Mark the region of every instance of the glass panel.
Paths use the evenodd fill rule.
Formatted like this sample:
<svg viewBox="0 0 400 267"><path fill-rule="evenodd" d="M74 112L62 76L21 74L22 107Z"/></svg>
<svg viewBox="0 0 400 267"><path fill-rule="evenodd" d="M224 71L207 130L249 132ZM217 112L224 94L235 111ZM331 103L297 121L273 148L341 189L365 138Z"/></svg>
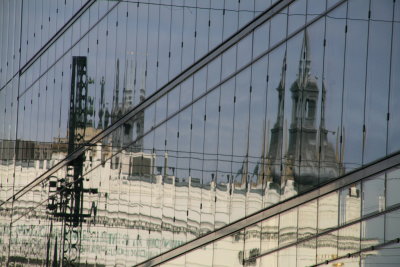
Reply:
<svg viewBox="0 0 400 267"><path fill-rule="evenodd" d="M202 197L201 187L202 177L203 155L204 131L205 98L203 98L195 103L193 106L191 126L191 138L189 184L189 192L190 200L188 204L188 226L189 230L187 239L190 240L200 235L200 224L202 203L201 205Z"/></svg>
<svg viewBox="0 0 400 267"><path fill-rule="evenodd" d="M237 45L237 69L239 69L244 66L251 60L252 56L252 51L253 43L252 45L253 39L253 35L254 34L250 33L244 39L240 40L238 44Z"/></svg>
<svg viewBox="0 0 400 267"><path fill-rule="evenodd" d="M274 15L271 20L270 37L270 47L271 47L286 37L287 21L287 14L288 12L286 7L285 9L281 10L278 14Z"/></svg>
<svg viewBox="0 0 400 267"><path fill-rule="evenodd" d="M340 266L359 267L360 265L360 256L358 255L354 255L346 258L342 258L335 261L330 262L329 264L332 264L332 266Z"/></svg>
<svg viewBox="0 0 400 267"><path fill-rule="evenodd" d="M222 56L222 71L221 80L225 79L226 78L233 73L236 69L237 49L237 45L235 45L226 51L225 51Z"/></svg>
<svg viewBox="0 0 400 267"><path fill-rule="evenodd" d="M326 0L307 0L307 22L308 22L315 18L320 14L322 14L325 10L326 4Z"/></svg>
<svg viewBox="0 0 400 267"><path fill-rule="evenodd" d="M387 123L389 88L391 47L392 27L392 23L377 21L371 21L369 25L368 53L367 70L365 120L366 133L365 137L364 158L363 163L365 164L382 157L386 155ZM380 3L383 7L388 1L380 1Z"/></svg>
<svg viewBox="0 0 400 267"><path fill-rule="evenodd" d="M266 0L255 0L255 4L256 16L259 13L263 12L265 10L269 7L272 5L270 4L276 1Z"/></svg>
<svg viewBox="0 0 400 267"><path fill-rule="evenodd" d="M369 251L361 254L361 266L376 267L386 267L393 266L397 265L400 261L400 245L398 244L392 244L381 248L376 251Z"/></svg>
<svg viewBox="0 0 400 267"><path fill-rule="evenodd" d="M316 264L316 239L312 239L301 243L297 245L297 266L301 267L302 266L310 266L314 264Z"/></svg>
<svg viewBox="0 0 400 267"><path fill-rule="evenodd" d="M400 188L400 170L396 169L391 171L390 170L387 174L386 183L386 203L388 207L400 203L400 194L398 194L398 188Z"/></svg>
<svg viewBox="0 0 400 267"><path fill-rule="evenodd" d="M196 32L195 37L196 41L195 46L195 60L198 60L202 56L208 51L209 38L209 34L210 4L210 0L205 0L201 1L196 1L197 8L196 9Z"/></svg>
<svg viewBox="0 0 400 267"><path fill-rule="evenodd" d="M207 71L207 90L211 89L220 82L221 72L221 58L220 56L218 57L208 64Z"/></svg>
<svg viewBox="0 0 400 267"><path fill-rule="evenodd" d="M316 200L302 205L297 209L299 209L298 216L298 240L309 237L316 234L317 232L317 218L318 214L317 209L318 205Z"/></svg>
<svg viewBox="0 0 400 267"><path fill-rule="evenodd" d="M334 192L330 194L319 198L318 201L318 232L320 232L331 229L337 227L338 223L339 200L339 196L338 192Z"/></svg>
<svg viewBox="0 0 400 267"><path fill-rule="evenodd" d="M194 59L195 38L193 38L195 34L196 20L196 0L185 0L184 16L183 23L183 32L182 65L182 69L186 68L193 63Z"/></svg>
<svg viewBox="0 0 400 267"><path fill-rule="evenodd" d="M323 73L324 53L324 42L325 20L322 19L311 25L306 31L309 35L309 47L306 51L306 57L309 61L309 75L306 80L307 84L306 89L303 93L304 112L302 124L301 149L301 155L300 172L303 187L299 186L299 192L303 192L308 189L315 187L319 183L323 182L324 180L316 178L319 176L326 177L325 172L333 172L338 176L338 169L319 168L320 154L313 151L323 150L329 153L326 157L335 158L332 152L333 148L324 143L327 147L322 148L321 140L321 133L325 133L325 125L322 124L324 120L321 113L322 98L324 97ZM315 177L314 180L309 181L310 177ZM322 3L325 1L318 1Z"/></svg>
<svg viewBox="0 0 400 267"><path fill-rule="evenodd" d="M170 50L171 38L171 19L172 11L171 0L163 0L162 5L158 6L160 7L159 19L160 18L158 27L158 43L157 80L157 85L155 89L156 90L162 87L164 84L168 82L169 68L169 62L171 54ZM149 21L152 21L154 17L149 16ZM150 94L154 92L151 89ZM149 49L145 51L150 51Z"/></svg>
<svg viewBox="0 0 400 267"><path fill-rule="evenodd" d="M261 260L260 266L277 267L278 265L278 252L273 252L275 253L267 254L267 255L262 257Z"/></svg>
<svg viewBox="0 0 400 267"><path fill-rule="evenodd" d="M380 20L391 21L392 19L393 10L394 4L395 1L387 0L371 0L370 6L372 23L375 23L374 20Z"/></svg>
<svg viewBox="0 0 400 267"><path fill-rule="evenodd" d="M238 28L241 28L248 22L253 18L254 14L253 9L254 11L254 1L242 1L240 2L239 3L239 24Z"/></svg>
<svg viewBox="0 0 400 267"><path fill-rule="evenodd" d="M341 256L356 252L360 250L360 223L357 223L350 226L343 228L339 229L338 246L338 256Z"/></svg>
<svg viewBox="0 0 400 267"><path fill-rule="evenodd" d="M326 18L326 41L324 61L323 88L324 91L322 96L321 125L326 128L320 134L321 142L320 169L320 181L323 182L343 174L343 160L340 156L340 151L343 146L341 142L341 136L340 129L341 127L342 113L343 75L345 46L345 37L346 15L347 5L344 4L328 14Z"/></svg>
<svg viewBox="0 0 400 267"><path fill-rule="evenodd" d="M371 179L367 179L362 182L363 199L362 204L362 215L368 214L373 212L382 211L385 209L385 176L384 174L377 177Z"/></svg>
<svg viewBox="0 0 400 267"><path fill-rule="evenodd" d="M317 263L325 262L325 261L334 259L337 257L338 253L338 233L339 232L335 231L319 237L317 239Z"/></svg>
<svg viewBox="0 0 400 267"><path fill-rule="evenodd" d="M385 224L385 216L381 215L383 216L376 217L362 222L361 241L361 249L363 249L383 243L385 239L385 227L383 227Z"/></svg>
<svg viewBox="0 0 400 267"><path fill-rule="evenodd" d="M190 147L190 138L191 130L190 132L191 116L191 107L179 113L179 129L177 155L176 180L176 196L175 207L176 225L179 226L182 231L175 235L180 236L175 238L181 242L186 242L187 236L187 231L182 229L188 229L187 221L188 221L189 180Z"/></svg>
<svg viewBox="0 0 400 267"><path fill-rule="evenodd" d="M264 23L260 26L255 29L253 35L254 35L253 42L253 58L257 57L267 50L269 46L269 35L270 25L269 21Z"/></svg>
<svg viewBox="0 0 400 267"><path fill-rule="evenodd" d="M223 40L225 40L233 34L235 33L238 28L238 18L239 14L238 10L239 6L239 2L237 1L225 1L224 13L223 14L224 18L223 35Z"/></svg>
<svg viewBox="0 0 400 267"><path fill-rule="evenodd" d="M147 40L148 40L147 46L145 51L133 51L137 53L142 52L147 53L146 58L146 71L140 74L140 78L136 80L136 84L144 89L146 89L148 94L150 94L159 88L157 87L161 85L157 83L157 78L159 63L158 56L159 52L159 48L164 50L169 47L161 40L161 34L159 34L159 25L161 25L161 21L160 8L164 11L163 15L163 19L166 20L165 7L160 7L159 2L161 1L157 0L153 4L145 5L148 6L148 13L150 18L148 22ZM146 74L146 84L144 84L144 77ZM164 74L168 69L163 69ZM136 66L136 68L140 68L142 66ZM146 38L146 35L142 36ZM165 62L163 67L165 68ZM161 48L159 45L160 42ZM139 21L139 25L141 25Z"/></svg>
<svg viewBox="0 0 400 267"><path fill-rule="evenodd" d="M296 246L291 246L293 247L286 248L278 251L278 266L296 266L296 260L297 255Z"/></svg>
<svg viewBox="0 0 400 267"><path fill-rule="evenodd" d="M278 229L279 221L279 216L275 216L267 219L261 223L261 254L272 250L278 247L278 233L279 227Z"/></svg>
<svg viewBox="0 0 400 267"><path fill-rule="evenodd" d="M363 20L354 20L359 17L360 12L364 12L368 5L365 5L364 1L353 1L349 3L348 18L347 26L346 43L346 52L344 72L343 115L343 119L341 132L343 148L342 149L342 156L344 171L348 172L361 166L362 162L363 128L364 123L362 119L364 115L365 75L365 71L359 71L366 66L367 50L368 22ZM356 2L359 6L355 7Z"/></svg>
<svg viewBox="0 0 400 267"><path fill-rule="evenodd" d="M400 22L400 4L397 0L395 3L394 1L394 19L396 22Z"/></svg>
<svg viewBox="0 0 400 267"><path fill-rule="evenodd" d="M195 73L194 77L193 94L193 99L195 99L199 97L201 95L203 95L206 90L207 84L207 69L208 68L204 67L202 69Z"/></svg>
<svg viewBox="0 0 400 267"><path fill-rule="evenodd" d="M242 265L244 258L243 252L244 246L244 231L239 231L224 238L215 242L214 243L214 254L212 266L231 267L237 266L238 267Z"/></svg>
<svg viewBox="0 0 400 267"><path fill-rule="evenodd" d="M216 204L216 214L215 218L216 226L222 226L229 223L229 219L231 206L232 184L232 148L233 130L234 98L232 95L234 91L235 79L233 78L226 82L221 87L219 110L219 117L220 115L219 124L218 149L218 161L217 166L218 170L217 177L217 196L218 200Z"/></svg>
<svg viewBox="0 0 400 267"><path fill-rule="evenodd" d="M284 80L284 74L282 70L282 62L284 62L285 46L281 46L269 54L269 60L267 82L267 98L266 139L269 143L268 145L267 172L268 174L266 178L267 182L266 194L264 198L264 208L278 202L281 188L281 169L282 155L283 133L283 120L284 98L284 92L282 88L283 78Z"/></svg>
<svg viewBox="0 0 400 267"><path fill-rule="evenodd" d="M348 18L354 20L362 20L367 21L368 19L369 5L364 2L366 1L362 0L352 0L354 1L350 1L348 5L349 12L348 14Z"/></svg>
<svg viewBox="0 0 400 267"><path fill-rule="evenodd" d="M261 223L259 223L252 226L246 228L245 231L244 258L249 265L252 266L256 263L256 259L253 257L256 257L260 255L261 243L260 244L261 236L261 227L262 227Z"/></svg>
<svg viewBox="0 0 400 267"><path fill-rule="evenodd" d="M389 110L390 115L389 119L388 146L388 153L392 153L400 149L400 141L397 137L399 136L400 132L400 124L399 117L393 115L398 109L397 103L399 103L400 97L400 90L397 89L400 88L400 76L395 74L400 73L400 23L393 23L392 47L391 62L390 87ZM397 21L400 22L400 5L398 0L396 3L398 14Z"/></svg>
<svg viewBox="0 0 400 267"><path fill-rule="evenodd" d="M215 250L217 243L212 243L208 245L197 249L193 251L186 254L186 265L184 266L202 266L213 266L213 256L216 251Z"/></svg>
<svg viewBox="0 0 400 267"><path fill-rule="evenodd" d="M248 215L262 209L262 204L266 182L266 176L267 144L265 128L266 104L267 75L266 71L268 66L268 57L264 57L252 65L252 76L250 98L250 119L248 132L249 138L248 157L249 187L250 191L247 198L247 206L246 211Z"/></svg>
<svg viewBox="0 0 400 267"><path fill-rule="evenodd" d="M230 215L230 221L232 222L246 215L246 194L248 187L248 175L249 177L247 148L248 140L249 107L250 89L250 79L251 77L250 68L247 68L236 76L236 87L234 101L233 147L232 170L234 191L231 201L232 207L232 211Z"/></svg>
<svg viewBox="0 0 400 267"><path fill-rule="evenodd" d="M209 49L211 49L215 47L222 42L223 32L223 25L224 17L223 13L224 5L224 0L212 0L211 3L210 15L209 40Z"/></svg>
<svg viewBox="0 0 400 267"><path fill-rule="evenodd" d="M288 35L292 33L296 30L304 26L306 18L306 17L307 0L299 0L294 2L289 6L288 23Z"/></svg>
<svg viewBox="0 0 400 267"><path fill-rule="evenodd" d="M203 188L202 195L202 206L201 229L202 233L206 233L214 229L215 202L218 201L215 194L215 188L217 165L217 157L218 139L215 137L218 136L218 117L219 97L220 93L218 89L208 94L206 98L205 126L204 133L204 155L202 187Z"/></svg>
<svg viewBox="0 0 400 267"><path fill-rule="evenodd" d="M179 101L180 87L178 86L169 92L167 97L168 99L168 106L167 111L168 109L167 116L169 116L176 112L179 108Z"/></svg>
<svg viewBox="0 0 400 267"><path fill-rule="evenodd" d="M182 255L167 262L163 263L157 266L160 267L183 267L187 265L185 265L186 259L186 255Z"/></svg>
<svg viewBox="0 0 400 267"><path fill-rule="evenodd" d="M398 227L400 224L400 210L396 210L394 211L386 214L385 217L385 241L389 241L398 238L400 238L400 228ZM382 225L379 226L382 227Z"/></svg>
<svg viewBox="0 0 400 267"><path fill-rule="evenodd" d="M181 108L185 106L191 102L192 101L193 87L193 77L191 77L187 79L181 84L180 99L180 106Z"/></svg>
<svg viewBox="0 0 400 267"><path fill-rule="evenodd" d="M182 69L182 45L181 47L182 41L183 23L184 13L183 0L173 0L171 4L175 6L172 8L171 19L171 51L169 71L169 81L174 77L179 74Z"/></svg>
<svg viewBox="0 0 400 267"><path fill-rule="evenodd" d="M298 213L298 209L294 209L287 212L280 214L279 227L279 248L297 241Z"/></svg>
<svg viewBox="0 0 400 267"><path fill-rule="evenodd" d="M305 63L309 58L308 49L309 37L306 32L302 32L287 42L287 52L282 63L282 79L278 90L284 90L284 106L283 104L284 114L279 123L281 124L283 129L282 152L282 162L283 164L281 181L282 195L282 199L287 199L297 194L298 190L295 186L298 185L304 186L306 182L300 176L299 169L301 145L302 122L304 114L303 111L304 105L302 95L307 86L308 82L303 80L306 78L304 74L310 70L305 69ZM310 181L313 181L312 176Z"/></svg>
<svg viewBox="0 0 400 267"><path fill-rule="evenodd" d="M167 115L167 95L165 95L159 99L155 104L156 113L155 116L155 125L156 125L165 120Z"/></svg>
<svg viewBox="0 0 400 267"><path fill-rule="evenodd" d="M339 217L340 215L339 222L340 224L344 224L360 218L361 214L361 203L360 184L358 183L344 188L340 190L340 204Z"/></svg>

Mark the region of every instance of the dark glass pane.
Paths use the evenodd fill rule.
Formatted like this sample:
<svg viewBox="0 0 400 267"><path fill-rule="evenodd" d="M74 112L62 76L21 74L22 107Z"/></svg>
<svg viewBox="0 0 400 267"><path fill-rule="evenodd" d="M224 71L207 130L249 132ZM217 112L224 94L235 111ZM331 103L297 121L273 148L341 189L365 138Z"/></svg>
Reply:
<svg viewBox="0 0 400 267"><path fill-rule="evenodd" d="M362 216L374 212L382 212L385 208L385 175L380 175L380 176L369 179L364 180L362 184L362 191L363 191L362 195L363 199L362 204Z"/></svg>
<svg viewBox="0 0 400 267"><path fill-rule="evenodd" d="M400 233L398 225L400 224L400 210L395 210L395 211L388 213L385 216L385 241L389 241L400 237ZM383 225L380 225L380 229L382 226Z"/></svg>
<svg viewBox="0 0 400 267"><path fill-rule="evenodd" d="M386 155L387 123L388 101L389 93L390 63L390 59L392 27L392 23L384 22L371 21L369 25L369 32L368 53L366 91L365 122L366 132L365 137L364 158L363 163L366 164L374 160Z"/></svg>
<svg viewBox="0 0 400 267"><path fill-rule="evenodd" d="M385 232L385 216L381 215L383 216L376 217L362 222L361 241L361 249L363 249L368 248L372 246L376 246L384 242L385 238L384 234Z"/></svg>
<svg viewBox="0 0 400 267"><path fill-rule="evenodd" d="M346 48L344 85L342 125L341 132L343 147L341 151L344 171L347 172L360 167L362 163L363 128L365 84L365 71L360 71L365 70L367 55L367 46L368 24L366 21L358 20L348 20L348 29L346 43ZM357 15L349 9L348 17L352 19Z"/></svg>
<svg viewBox="0 0 400 267"><path fill-rule="evenodd" d="M323 89L324 90L321 102L321 126L325 127L325 131L321 131L320 136L321 149L320 162L320 181L322 182L338 176L342 173L342 160L340 156L341 145L340 140L340 135L342 111L343 76L345 45L346 5L342 5L328 14L326 21L326 42L324 60Z"/></svg>
<svg viewBox="0 0 400 267"><path fill-rule="evenodd" d="M387 174L386 183L386 205L389 207L396 204L400 203L400 194L398 194L398 189L400 185L400 170L396 169L391 171L390 170Z"/></svg>
<svg viewBox="0 0 400 267"><path fill-rule="evenodd" d="M400 72L400 23L393 23L392 49L391 60L390 89L389 108L390 116L388 134L388 153L392 153L400 149L400 142L398 137L400 133L400 122L399 117L394 115L398 113L398 105L400 98L400 76L396 74ZM399 14L400 12L400 4L396 3L399 7Z"/></svg>
<svg viewBox="0 0 400 267"><path fill-rule="evenodd" d="M168 82L169 66L170 55L171 33L171 17L172 11L171 0L162 0L163 5L160 6L160 13L158 44L158 54L157 83L156 90L162 87L166 83ZM154 18L150 16L149 20L150 21Z"/></svg>
<svg viewBox="0 0 400 267"><path fill-rule="evenodd" d="M307 0L301 0L293 2L289 7L288 14L288 35L292 33L296 30L304 26L306 18L306 16Z"/></svg>
<svg viewBox="0 0 400 267"><path fill-rule="evenodd" d="M269 36L270 24L269 22L265 22L260 26L255 29L253 35L254 35L253 40L253 58L257 57L267 50L269 46Z"/></svg>
<svg viewBox="0 0 400 267"><path fill-rule="evenodd" d="M284 100L284 88L283 90L285 76L282 70L282 65L284 61L285 51L285 46L281 46L269 54L268 74L267 79L267 107L266 130L266 139L268 143L267 170L268 175L266 177L267 184L266 193L264 200L264 207L266 207L276 203L279 199L278 195L280 194L281 182L281 168L282 156L283 134L283 122Z"/></svg>

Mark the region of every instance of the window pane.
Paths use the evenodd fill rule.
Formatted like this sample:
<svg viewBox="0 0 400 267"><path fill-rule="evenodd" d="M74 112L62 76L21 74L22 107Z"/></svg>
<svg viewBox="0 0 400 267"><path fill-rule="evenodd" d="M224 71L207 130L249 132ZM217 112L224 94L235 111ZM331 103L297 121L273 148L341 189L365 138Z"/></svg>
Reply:
<svg viewBox="0 0 400 267"><path fill-rule="evenodd" d="M338 225L338 213L339 199L339 195L337 191L326 196L320 197L318 200L318 232L320 232L334 228Z"/></svg>
<svg viewBox="0 0 400 267"><path fill-rule="evenodd" d="M400 203L400 195L398 192L398 188L400 188L400 170L396 169L392 170L387 173L387 180L386 182L387 186L386 190L387 206L389 207L396 204Z"/></svg>
<svg viewBox="0 0 400 267"><path fill-rule="evenodd" d="M340 190L340 210L339 217L340 215L339 222L340 224L344 224L360 218L361 214L361 203L360 184L358 183L344 188Z"/></svg>
<svg viewBox="0 0 400 267"><path fill-rule="evenodd" d="M383 216L376 217L362 222L361 243L361 249L367 248L372 246L376 246L384 242L385 238L384 237L385 227L383 227L385 224L385 216L381 215Z"/></svg>
<svg viewBox="0 0 400 267"><path fill-rule="evenodd" d="M294 209L287 212L280 214L279 227L279 247L281 247L294 242L297 240L297 225L298 219L297 209Z"/></svg>
<svg viewBox="0 0 400 267"><path fill-rule="evenodd" d="M371 179L364 180L362 186L363 195L362 212L363 215L378 211L380 212L385 209L385 175L381 175Z"/></svg>

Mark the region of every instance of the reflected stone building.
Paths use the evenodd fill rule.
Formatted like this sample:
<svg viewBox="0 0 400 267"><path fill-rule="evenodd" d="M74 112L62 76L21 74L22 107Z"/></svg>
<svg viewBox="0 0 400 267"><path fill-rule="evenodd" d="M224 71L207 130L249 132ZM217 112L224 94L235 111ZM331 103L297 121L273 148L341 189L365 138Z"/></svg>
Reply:
<svg viewBox="0 0 400 267"><path fill-rule="evenodd" d="M273 266L393 266L400 262L399 231L400 149L398 107L400 90L400 0L264 0L239 1L217 0L85 1L0 0L0 176L0 266L126 266L189 267Z"/></svg>

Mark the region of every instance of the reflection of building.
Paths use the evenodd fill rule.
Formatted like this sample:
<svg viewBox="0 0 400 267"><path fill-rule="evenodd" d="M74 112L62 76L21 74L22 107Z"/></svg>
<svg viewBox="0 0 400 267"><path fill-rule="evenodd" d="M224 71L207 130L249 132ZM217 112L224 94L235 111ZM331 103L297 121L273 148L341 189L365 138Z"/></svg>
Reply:
<svg viewBox="0 0 400 267"><path fill-rule="evenodd" d="M271 137L269 146L268 156L267 169L271 170L272 180L276 183L281 183L281 187L292 186L294 181L296 184L296 190L302 191L307 188L312 188L314 185L339 175L341 165L337 156L334 151L333 145L327 141L327 137L328 131L325 127L324 108L326 94L324 84L322 88L322 98L321 103L322 107L318 106L320 90L316 81L317 77L312 77L310 72L311 64L311 52L308 44L309 42L307 31L305 31L301 48L297 79L290 87L292 106L291 123L288 130L284 122L284 98L286 83L286 55L282 65L281 80L277 89L279 95L277 116L275 124L271 131ZM281 151L282 143L286 141L284 135L287 130L289 132L287 153ZM321 107L321 124L317 127L317 110ZM320 168L321 160L324 168ZM319 146L320 152L317 151ZM283 181L280 177L284 177Z"/></svg>

